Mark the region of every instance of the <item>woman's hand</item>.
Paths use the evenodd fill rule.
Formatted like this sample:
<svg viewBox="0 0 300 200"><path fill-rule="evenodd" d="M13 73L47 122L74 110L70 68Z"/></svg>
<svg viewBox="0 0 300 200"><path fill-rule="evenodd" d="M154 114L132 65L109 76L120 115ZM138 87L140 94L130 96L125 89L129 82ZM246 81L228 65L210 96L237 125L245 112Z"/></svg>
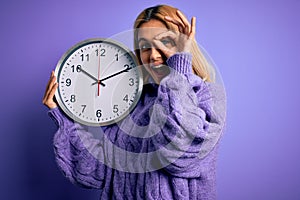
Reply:
<svg viewBox="0 0 300 200"><path fill-rule="evenodd" d="M54 99L54 95L56 90L58 86L58 83L56 83L56 77L54 75L54 71L52 71L51 74L51 76L48 82L45 93L43 99L42 103L50 109L56 108L57 106L57 104Z"/></svg>
<svg viewBox="0 0 300 200"><path fill-rule="evenodd" d="M190 52L192 44L193 39L194 40L196 28L196 18L192 17L191 21L191 25L189 22L183 14L178 10L177 11L177 15L180 20L175 19L169 16L165 16L165 20L174 24L178 27L179 32L169 31L160 34L154 38L154 43L166 56L168 58L177 52Z"/></svg>

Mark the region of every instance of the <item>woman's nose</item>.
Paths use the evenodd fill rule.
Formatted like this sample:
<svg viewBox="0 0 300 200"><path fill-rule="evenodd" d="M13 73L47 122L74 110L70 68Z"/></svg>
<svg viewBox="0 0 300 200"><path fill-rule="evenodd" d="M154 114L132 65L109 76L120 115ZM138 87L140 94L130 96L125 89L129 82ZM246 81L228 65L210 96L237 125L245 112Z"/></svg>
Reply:
<svg viewBox="0 0 300 200"><path fill-rule="evenodd" d="M161 58L161 54L158 49L157 49L154 47L151 48L150 60L156 60L160 58Z"/></svg>

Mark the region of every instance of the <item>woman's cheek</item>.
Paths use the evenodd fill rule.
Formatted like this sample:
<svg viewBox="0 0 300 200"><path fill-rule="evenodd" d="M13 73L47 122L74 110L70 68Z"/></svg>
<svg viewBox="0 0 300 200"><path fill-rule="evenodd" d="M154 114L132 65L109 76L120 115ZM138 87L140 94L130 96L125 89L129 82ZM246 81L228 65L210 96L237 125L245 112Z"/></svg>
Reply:
<svg viewBox="0 0 300 200"><path fill-rule="evenodd" d="M140 54L141 60L143 65L146 65L150 63L148 54L145 52Z"/></svg>

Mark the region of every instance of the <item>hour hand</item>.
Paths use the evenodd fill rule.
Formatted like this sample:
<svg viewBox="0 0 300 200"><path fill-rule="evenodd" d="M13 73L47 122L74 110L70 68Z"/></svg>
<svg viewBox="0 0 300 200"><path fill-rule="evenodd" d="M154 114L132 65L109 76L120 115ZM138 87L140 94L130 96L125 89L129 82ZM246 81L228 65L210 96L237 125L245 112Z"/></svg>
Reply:
<svg viewBox="0 0 300 200"><path fill-rule="evenodd" d="M88 76L92 79L96 81L97 81L97 84L99 82L97 78L96 78L86 71L81 68L80 71L82 72ZM100 81L100 85L105 86L105 84L101 82Z"/></svg>

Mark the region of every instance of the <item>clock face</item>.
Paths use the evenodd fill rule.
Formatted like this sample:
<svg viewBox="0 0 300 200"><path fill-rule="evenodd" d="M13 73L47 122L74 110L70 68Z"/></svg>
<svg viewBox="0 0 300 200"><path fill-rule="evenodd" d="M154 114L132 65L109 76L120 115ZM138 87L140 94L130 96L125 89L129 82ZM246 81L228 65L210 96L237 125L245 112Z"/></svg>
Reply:
<svg viewBox="0 0 300 200"><path fill-rule="evenodd" d="M143 84L142 73L137 64L135 57L131 51L121 44L115 41L108 39L101 39L91 39L83 41L77 44L64 54L58 63L55 72L59 86L55 95L59 105L66 114L77 122L87 125L94 126L102 126L114 123L125 117L136 105L140 97Z"/></svg>

